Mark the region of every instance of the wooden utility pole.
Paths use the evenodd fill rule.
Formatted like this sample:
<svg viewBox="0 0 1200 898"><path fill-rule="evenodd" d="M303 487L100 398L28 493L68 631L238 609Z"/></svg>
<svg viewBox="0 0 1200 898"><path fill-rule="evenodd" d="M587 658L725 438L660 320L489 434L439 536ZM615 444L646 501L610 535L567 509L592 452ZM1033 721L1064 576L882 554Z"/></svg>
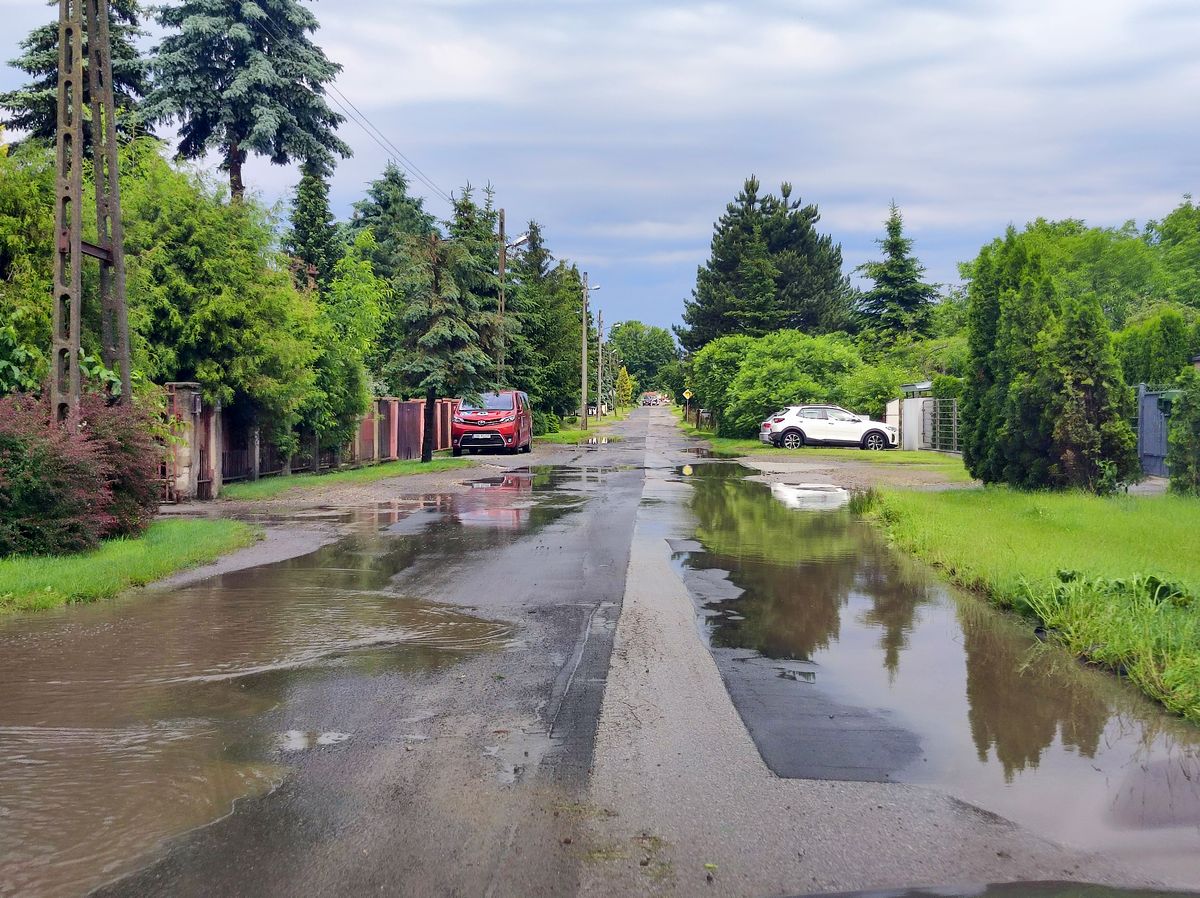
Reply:
<svg viewBox="0 0 1200 898"><path fill-rule="evenodd" d="M131 397L130 345L126 300L126 287L120 195L115 103L113 93L108 0L60 0L57 141L56 225L57 243L54 266L52 354L50 376L52 425L78 429L81 392L82 265L85 254L100 261L101 326L102 360L107 367L117 369L121 383L121 402ZM83 105L85 65L82 39L86 32L88 47L86 66L96 187L97 245L83 240L83 156L85 147Z"/></svg>
<svg viewBox="0 0 1200 898"><path fill-rule="evenodd" d="M602 310L598 312L598 331L597 344L598 354L597 377L597 411L598 423L603 417L603 405L604 401L603 380L604 361L603 360L603 341L604 337L603 320L603 315Z"/></svg>
<svg viewBox="0 0 1200 898"><path fill-rule="evenodd" d="M581 344L582 348L581 359L581 430L588 430L587 412L588 408L588 312L589 294L589 286L588 273L584 272L582 278L581 326L582 336Z"/></svg>
<svg viewBox="0 0 1200 898"><path fill-rule="evenodd" d="M505 225L505 211L502 207L499 211L499 341L497 364L497 388L501 390L504 386L504 377L506 342L506 279L507 241Z"/></svg>

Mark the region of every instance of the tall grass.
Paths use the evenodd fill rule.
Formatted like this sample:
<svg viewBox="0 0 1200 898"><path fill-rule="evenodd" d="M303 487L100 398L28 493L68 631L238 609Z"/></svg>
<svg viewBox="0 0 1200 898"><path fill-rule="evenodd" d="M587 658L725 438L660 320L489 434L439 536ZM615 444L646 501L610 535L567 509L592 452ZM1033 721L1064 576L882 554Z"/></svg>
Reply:
<svg viewBox="0 0 1200 898"><path fill-rule="evenodd" d="M304 474L264 478L258 481L229 484L222 489L222 496L227 499L238 500L257 500L274 498L284 494L310 489L341 485L364 484L394 477L444 472L472 467L476 463L468 459L436 458L424 465L418 460L396 461L320 475Z"/></svg>
<svg viewBox="0 0 1200 898"><path fill-rule="evenodd" d="M1200 501L1178 497L1098 497L1081 494L1022 493L1001 488L940 493L882 492L875 513L895 543L944 571L956 583L986 593L995 603L1038 618L1053 637L1081 656L1126 675L1144 691L1174 711L1200 723L1200 551Z"/></svg>
<svg viewBox="0 0 1200 898"><path fill-rule="evenodd" d="M47 609L71 603L91 602L111 597L132 586L144 585L186 568L210 562L224 554L251 544L259 538L260 532L246 523L224 520L181 519L155 522L141 538L111 540L86 554L58 557L12 557L0 559L0 612Z"/></svg>

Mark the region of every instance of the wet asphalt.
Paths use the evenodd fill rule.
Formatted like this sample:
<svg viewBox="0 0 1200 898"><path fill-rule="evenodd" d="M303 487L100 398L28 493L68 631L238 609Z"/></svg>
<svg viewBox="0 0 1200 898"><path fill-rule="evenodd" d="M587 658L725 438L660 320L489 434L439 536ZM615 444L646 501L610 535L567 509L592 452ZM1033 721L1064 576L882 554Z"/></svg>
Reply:
<svg viewBox="0 0 1200 898"><path fill-rule="evenodd" d="M175 840L159 860L96 891L100 896L357 894L530 896L569 894L578 875L581 814L616 621L620 613L632 530L643 487L637 422L619 426L626 439L618 445L553 450L554 473L486 476L461 498L434 499L393 526L398 533L418 536L422 550L391 577L387 591L513 626L514 637L503 647L390 670L334 669L293 682L272 726L280 732L347 733L347 741L288 757L291 770L278 790L240 801L226 818ZM542 463L538 453L521 465Z"/></svg>
<svg viewBox="0 0 1200 898"><path fill-rule="evenodd" d="M137 721L152 747L165 729L194 751L141 767L70 743L51 759L62 768L63 788L54 789L0 756L0 778L43 798L50 823L70 803L101 809L119 803L129 821L66 813L77 827L65 832L31 830L10 856L21 862L10 877L0 862L0 895L772 895L919 883L1068 878L1128 883L1154 882L1051 840L1072 829L1070 803L1037 800L1054 783L1106 796L1071 771L1113 780L1103 753L1141 714L1161 739L1160 718L1054 670L1032 671L1022 653L1027 636L999 631L991 612L930 593L926 573L910 570L863 525L826 512L795 511L796 497L748 481L737 466L705 467L664 411L639 412L613 429L621 442L539 449L532 458L483 458L455 489L397 490L369 506L325 509L345 535L315 552L181 585L137 615L120 605L73 610L67 626L45 617L8 641L27 654L10 660L27 689L0 703L0 750L20 727L43 733L54 720L39 704L48 684L63 690L63 721L88 721L98 733ZM1169 832L1180 846L1193 836L1180 790L1164 805L1172 810L1156 831L1142 803L1118 822L1148 844ZM50 681L56 658L91 652L80 683L107 684L108 696L89 709L70 680ZM1030 809L1067 807L1067 827L1031 812L1029 830L1011 824ZM1197 759L1186 743L1165 757L1185 774ZM936 698L965 650L965 683ZM938 735L943 718L967 735L959 748ZM41 838L57 852L49 862L28 852ZM1043 739L1045 713L1068 745ZM986 769L999 789L978 789Z"/></svg>

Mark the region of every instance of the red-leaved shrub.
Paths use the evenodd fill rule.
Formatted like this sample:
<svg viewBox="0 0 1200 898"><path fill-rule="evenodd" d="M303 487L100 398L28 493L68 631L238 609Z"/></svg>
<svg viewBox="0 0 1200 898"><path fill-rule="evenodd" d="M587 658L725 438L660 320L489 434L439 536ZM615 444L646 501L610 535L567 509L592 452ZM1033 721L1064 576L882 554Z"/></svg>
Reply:
<svg viewBox="0 0 1200 898"><path fill-rule="evenodd" d="M158 494L158 461L161 451L154 440L150 416L135 407L109 406L104 395L88 395L83 401L81 430L76 436L49 426L49 404L25 394L0 398L0 556L78 553L96 547L103 538L143 533L156 511Z"/></svg>

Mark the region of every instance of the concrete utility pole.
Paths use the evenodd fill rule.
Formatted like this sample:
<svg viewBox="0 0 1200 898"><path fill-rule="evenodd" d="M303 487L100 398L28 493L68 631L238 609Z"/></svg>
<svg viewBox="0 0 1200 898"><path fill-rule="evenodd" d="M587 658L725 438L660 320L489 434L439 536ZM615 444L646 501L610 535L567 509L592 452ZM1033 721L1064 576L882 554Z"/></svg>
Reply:
<svg viewBox="0 0 1200 898"><path fill-rule="evenodd" d="M589 287L588 274L584 271L582 279L581 329L582 333L581 374L581 430L588 430L587 414L588 406L588 315Z"/></svg>
<svg viewBox="0 0 1200 898"><path fill-rule="evenodd" d="M499 343L497 363L497 387L502 389L504 385L504 378L506 339L506 281L507 241L505 226L505 209L499 209L499 264L498 268L499 278Z"/></svg>
<svg viewBox="0 0 1200 898"><path fill-rule="evenodd" d="M597 380L597 412L598 422L603 418L603 404L604 400L603 383L603 373L604 369L603 350L604 331L603 324L603 316L602 311L598 311L598 328L597 347L598 351Z"/></svg>
<svg viewBox="0 0 1200 898"><path fill-rule="evenodd" d="M118 371L122 389L121 402L131 397L130 344L126 300L126 287L116 131L116 109L113 94L108 0L60 0L57 135L56 231L58 240L54 266L52 355L50 370L50 389L53 408L52 424L74 431L78 428L81 391L82 262L85 255L100 261L102 359L105 365ZM97 245L83 240L84 64L83 37L86 32L88 45L87 74L90 97L91 130L96 187Z"/></svg>

